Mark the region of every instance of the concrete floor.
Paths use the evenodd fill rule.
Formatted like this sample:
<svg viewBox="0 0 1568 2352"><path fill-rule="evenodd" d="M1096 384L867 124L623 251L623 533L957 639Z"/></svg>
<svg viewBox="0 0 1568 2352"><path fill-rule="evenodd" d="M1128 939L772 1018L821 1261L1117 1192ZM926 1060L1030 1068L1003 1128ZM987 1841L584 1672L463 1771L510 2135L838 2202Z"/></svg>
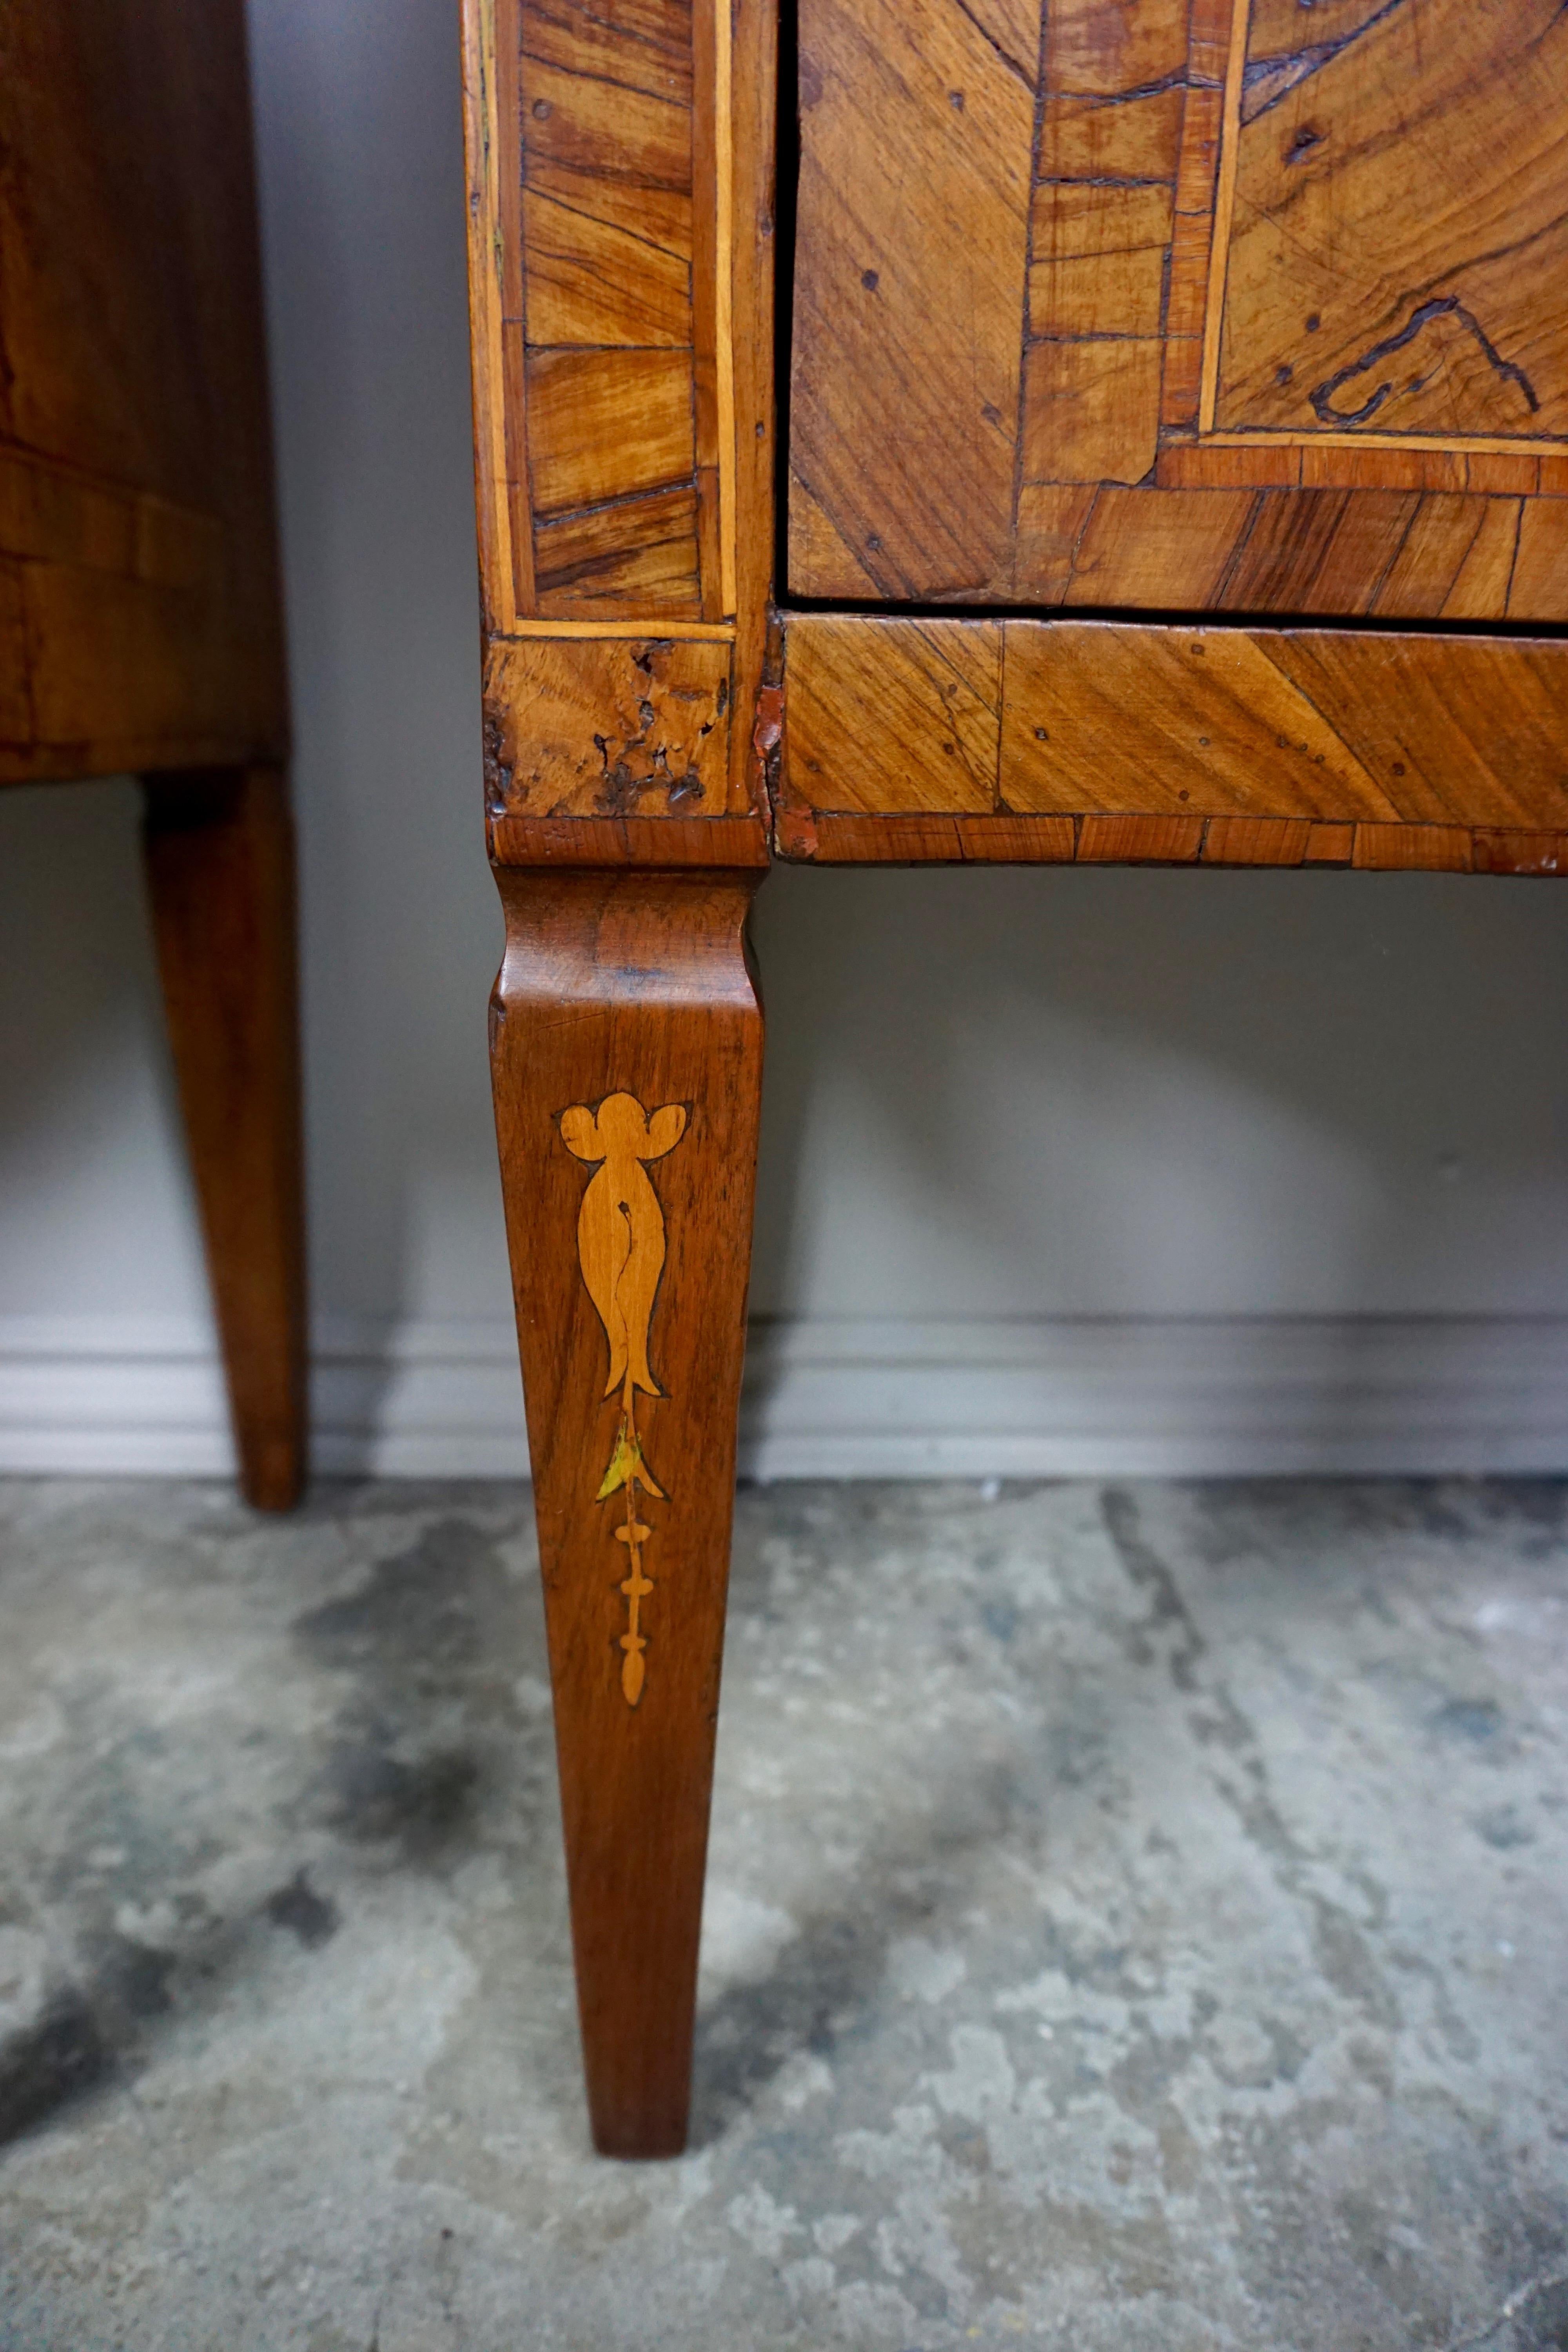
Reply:
<svg viewBox="0 0 1568 2352"><path fill-rule="evenodd" d="M580 2100L539 1601L523 1493L495 1486L326 1487L295 1520L263 1525L211 1486L0 1484L0 2346L64 2352L1281 2352L1568 2346L1568 1488L1511 1485L779 1487L742 1496L710 1890L694 2152L677 2165L625 2168L589 2155Z"/></svg>

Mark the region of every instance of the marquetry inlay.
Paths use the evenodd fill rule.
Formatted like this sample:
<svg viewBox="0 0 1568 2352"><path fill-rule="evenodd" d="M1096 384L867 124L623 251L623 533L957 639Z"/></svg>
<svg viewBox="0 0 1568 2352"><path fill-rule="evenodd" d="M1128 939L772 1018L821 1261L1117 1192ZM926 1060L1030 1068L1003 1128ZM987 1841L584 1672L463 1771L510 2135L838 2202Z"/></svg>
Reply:
<svg viewBox="0 0 1568 2352"><path fill-rule="evenodd" d="M615 1093L594 1109L578 1105L559 1114L560 1137L575 1158L597 1167L584 1192L576 1230L582 1276L609 1344L609 1371L603 1396L619 1406L610 1456L594 1500L600 1504L624 1495L623 1517L613 1538L626 1548L626 1575L618 1587L627 1604L626 1631L620 1635L622 1694L634 1707L643 1693L647 1640L642 1631L641 1606L656 1589L644 1570L644 1549L656 1531L639 1517L638 1492L658 1502L668 1499L646 1463L637 1423L637 1398L663 1395L648 1363L651 1324L666 1255L664 1212L644 1165L672 1151L687 1129L687 1110L679 1104L667 1105L649 1115L629 1093Z"/></svg>
<svg viewBox="0 0 1568 2352"><path fill-rule="evenodd" d="M1560 620L1568 597L1568 19L1555 0L1016 0L984 10L958 0L800 0L800 173L792 361L789 589L802 598L1477 620Z"/></svg>

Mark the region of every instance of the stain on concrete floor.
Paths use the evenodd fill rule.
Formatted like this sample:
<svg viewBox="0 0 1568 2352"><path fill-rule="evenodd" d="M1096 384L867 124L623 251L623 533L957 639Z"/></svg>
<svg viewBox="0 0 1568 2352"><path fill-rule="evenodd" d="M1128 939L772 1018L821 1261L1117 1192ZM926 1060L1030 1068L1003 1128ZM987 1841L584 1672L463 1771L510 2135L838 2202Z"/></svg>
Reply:
<svg viewBox="0 0 1568 2352"><path fill-rule="evenodd" d="M1352 2352L1568 2347L1568 1487L1511 1484L779 1486L741 1496L704 1957L695 2150L675 2165L616 2167L590 2155L581 2105L541 1616L525 1493L496 1486L322 1487L296 1519L265 1525L213 1486L9 1482L0 1505L0 2347L47 2352Z"/></svg>

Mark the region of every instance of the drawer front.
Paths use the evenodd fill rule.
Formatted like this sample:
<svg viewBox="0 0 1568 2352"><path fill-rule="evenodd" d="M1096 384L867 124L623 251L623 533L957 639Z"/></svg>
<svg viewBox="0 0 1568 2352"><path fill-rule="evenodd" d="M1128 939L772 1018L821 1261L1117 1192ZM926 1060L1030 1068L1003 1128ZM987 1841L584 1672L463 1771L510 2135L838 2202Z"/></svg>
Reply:
<svg viewBox="0 0 1568 2352"><path fill-rule="evenodd" d="M790 397L788 587L798 597L1492 622L1560 620L1568 610L1568 19L1553 0L1336 0L1306 13L1295 0L799 0L800 170Z"/></svg>

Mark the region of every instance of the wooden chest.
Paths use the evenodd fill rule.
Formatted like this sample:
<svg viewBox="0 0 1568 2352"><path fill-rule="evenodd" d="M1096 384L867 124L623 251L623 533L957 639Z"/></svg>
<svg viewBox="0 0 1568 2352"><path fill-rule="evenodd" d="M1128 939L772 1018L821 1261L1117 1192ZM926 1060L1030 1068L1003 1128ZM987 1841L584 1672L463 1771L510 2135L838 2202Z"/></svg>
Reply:
<svg viewBox="0 0 1568 2352"><path fill-rule="evenodd" d="M995 860L1556 873L1568 857L1568 22L1556 0L467 0L470 267L485 628L487 824L510 936L494 1014L497 1097L550 1617L591 2104L601 2146L637 2152L680 2143L741 1358L761 1035L741 927L768 863Z"/></svg>

